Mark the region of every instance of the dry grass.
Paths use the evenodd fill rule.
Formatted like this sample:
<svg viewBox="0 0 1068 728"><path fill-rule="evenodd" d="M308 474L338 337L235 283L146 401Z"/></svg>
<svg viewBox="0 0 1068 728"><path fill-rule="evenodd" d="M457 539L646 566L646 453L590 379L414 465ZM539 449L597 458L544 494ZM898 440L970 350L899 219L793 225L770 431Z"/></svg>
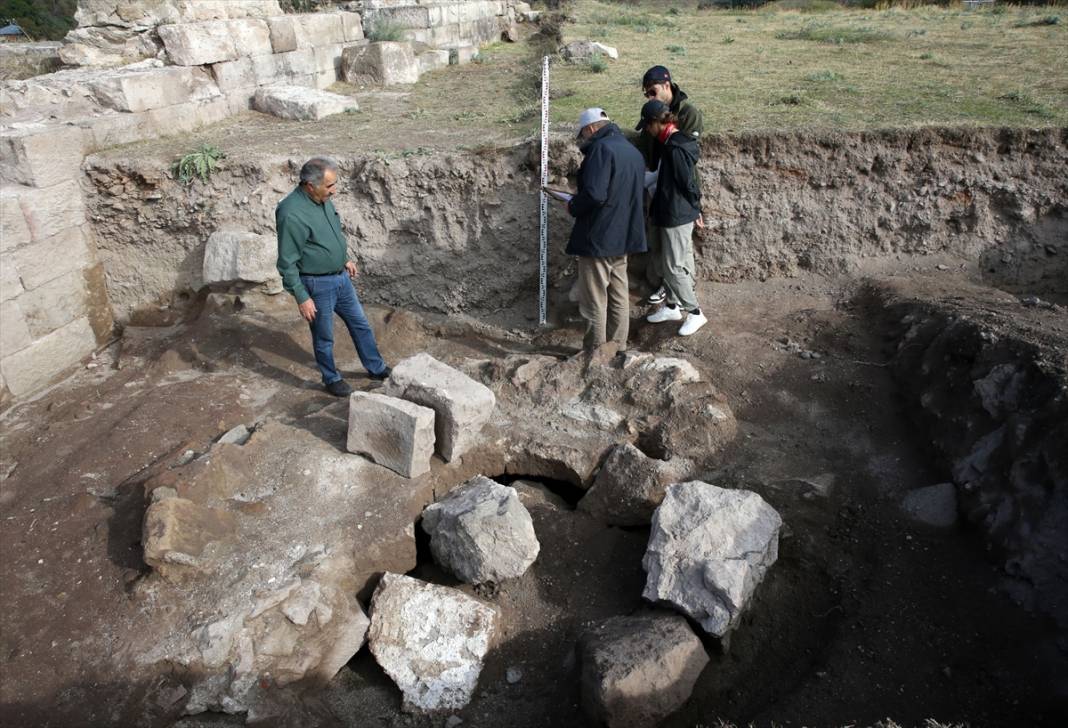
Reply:
<svg viewBox="0 0 1068 728"><path fill-rule="evenodd" d="M571 124L585 106L598 105L625 123L635 119L642 100L638 85L643 70L657 62L668 65L682 86L704 110L708 131L823 127L854 129L927 125L995 125L1028 126L1068 125L1068 66L1062 60L1068 44L1068 22L1052 22L1065 8L1000 6L983 10L930 6L911 9L848 10L819 3L794 3L802 10L783 10L773 6L755 10L697 10L694 1L636 0L625 4L579 0L571 8L577 22L565 25L566 40L590 38L619 48L620 60L607 62L602 72L592 73L588 65L554 64L552 120L559 124ZM487 48L483 64L434 73L418 84L410 101L429 124L455 124L455 106L463 101L468 120L509 136L533 133L537 123L537 68L524 43Z"/></svg>

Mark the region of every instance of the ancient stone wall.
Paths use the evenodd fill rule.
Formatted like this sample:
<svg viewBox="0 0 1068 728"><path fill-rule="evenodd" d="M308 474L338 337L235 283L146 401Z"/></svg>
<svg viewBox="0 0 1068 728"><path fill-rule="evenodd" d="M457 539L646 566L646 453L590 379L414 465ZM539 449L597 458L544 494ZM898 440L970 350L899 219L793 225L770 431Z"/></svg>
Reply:
<svg viewBox="0 0 1068 728"><path fill-rule="evenodd" d="M37 390L112 336L112 314L92 228L85 226L82 163L86 154L111 147L188 132L246 110L259 87L277 84L324 88L337 82L344 49L365 43L362 14L344 11L284 15L277 0L81 0L77 16L79 27L69 35L59 55L71 68L38 77L0 83L0 177L3 213L0 240L0 263L3 330L0 340L0 398L25 396ZM462 51L498 37L515 16L509 2L411 2L367 3L369 10L403 18L405 10L417 11L406 22L412 34L427 34L425 43Z"/></svg>

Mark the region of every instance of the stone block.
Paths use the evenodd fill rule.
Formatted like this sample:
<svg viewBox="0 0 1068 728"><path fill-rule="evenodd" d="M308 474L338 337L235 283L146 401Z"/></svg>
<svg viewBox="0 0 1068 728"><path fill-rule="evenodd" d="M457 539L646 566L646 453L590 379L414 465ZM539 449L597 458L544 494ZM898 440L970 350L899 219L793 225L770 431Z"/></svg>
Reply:
<svg viewBox="0 0 1068 728"><path fill-rule="evenodd" d="M259 111L286 119L301 120L318 120L330 115L358 109L358 104L353 98L301 86L277 85L258 89L254 98L254 107Z"/></svg>
<svg viewBox="0 0 1068 728"><path fill-rule="evenodd" d="M447 67L450 63L450 54L448 50L429 50L421 53L417 56L421 74Z"/></svg>
<svg viewBox="0 0 1068 728"><path fill-rule="evenodd" d="M219 96L220 92L209 72L205 69L171 66L160 68L153 68L137 72L118 74L95 81L89 85L99 101L104 105L119 111L140 112L166 107L191 101L204 100Z"/></svg>
<svg viewBox="0 0 1068 728"><path fill-rule="evenodd" d="M242 283L267 284L273 292L281 291L281 281L276 267L277 255L277 244L273 236L263 235L239 231L216 231L209 236L205 249L202 272L204 285Z"/></svg>
<svg viewBox="0 0 1068 728"><path fill-rule="evenodd" d="M307 43L316 48L323 46L342 43L346 40L344 27L340 13L312 13L299 16L300 26Z"/></svg>
<svg viewBox="0 0 1068 728"><path fill-rule="evenodd" d="M88 318L80 318L36 341L24 348L0 360L0 370L8 387L14 396L19 397L30 394L46 386L59 374L76 364L95 349L96 340Z"/></svg>
<svg viewBox="0 0 1068 728"><path fill-rule="evenodd" d="M710 660L700 640L683 617L664 613L630 617L614 617L589 629L580 637L581 685L581 702L583 710L593 724L617 728L653 727L677 710L689 699L696 681Z"/></svg>
<svg viewBox="0 0 1068 728"><path fill-rule="evenodd" d="M367 456L374 462L409 478L417 477L429 471L434 448L434 410L416 404L378 393L354 392L350 397L347 451Z"/></svg>
<svg viewBox="0 0 1068 728"><path fill-rule="evenodd" d="M282 53L297 50L302 47L303 29L297 16L288 16L274 17L267 19L271 44L274 53Z"/></svg>
<svg viewBox="0 0 1068 728"><path fill-rule="evenodd" d="M37 288L72 271L81 270L91 265L90 254L86 242L83 228L79 226L67 229L58 234L14 251L13 258L24 287L28 290Z"/></svg>
<svg viewBox="0 0 1068 728"><path fill-rule="evenodd" d="M390 378L386 381L383 392L432 409L436 412L435 426L438 451L446 461L451 461L467 451L478 439L482 428L492 415L496 402L492 390L461 372L424 353L403 360L394 366Z"/></svg>
<svg viewBox="0 0 1068 728"><path fill-rule="evenodd" d="M153 138L158 135L147 112L140 113L116 113L104 114L93 119L88 129L92 139L91 148L98 149L127 144Z"/></svg>
<svg viewBox="0 0 1068 728"><path fill-rule="evenodd" d="M295 77L300 76L313 74L317 71L316 60L316 55L314 49L307 48L305 49L279 54L278 59L279 67L285 70L286 73Z"/></svg>
<svg viewBox="0 0 1068 728"><path fill-rule="evenodd" d="M349 42L363 40L365 36L363 28L362 18L359 13L347 12L340 12L343 31L344 41Z"/></svg>
<svg viewBox="0 0 1068 728"><path fill-rule="evenodd" d="M47 187L72 179L78 174L86 152L88 136L81 127L64 124L35 124L26 128L4 131L0 136L0 181L12 184L22 184L37 187Z"/></svg>
<svg viewBox="0 0 1068 728"><path fill-rule="evenodd" d="M333 73L336 75L340 68L344 50L343 44L330 44L314 48L315 68L315 72L320 74L329 73Z"/></svg>
<svg viewBox="0 0 1068 728"><path fill-rule="evenodd" d="M19 201L20 189L16 187L1 186L0 191L0 252L12 249L30 242L31 238L30 231Z"/></svg>
<svg viewBox="0 0 1068 728"><path fill-rule="evenodd" d="M222 20L159 26L157 30L172 63L179 66L195 66L235 60L239 57L231 32L230 24Z"/></svg>
<svg viewBox="0 0 1068 728"><path fill-rule="evenodd" d="M157 136L164 137L187 132L221 121L234 113L228 97L220 96L207 101L194 101L154 110L146 112ZM250 89L245 93L251 93Z"/></svg>
<svg viewBox="0 0 1068 728"><path fill-rule="evenodd" d="M167 498L151 504L145 513L142 538L144 562L156 569L165 569L170 565L200 569L206 566L209 559L208 546L212 543L222 540L234 530L236 524L233 515L221 510L203 506L183 498Z"/></svg>
<svg viewBox="0 0 1068 728"><path fill-rule="evenodd" d="M479 50L475 45L460 45L449 49L450 57L450 64L455 65L465 65L471 63L474 58L478 56Z"/></svg>
<svg viewBox="0 0 1068 728"><path fill-rule="evenodd" d="M371 24L372 29L376 23L396 25L402 28L421 29L428 28L435 24L431 17L431 8L424 6L414 6L413 5L377 9L374 14ZM440 9L435 8L434 18L438 20L441 16Z"/></svg>
<svg viewBox="0 0 1068 728"><path fill-rule="evenodd" d="M679 458L668 461L651 458L629 443L614 447L605 460L592 486L579 503L578 508L611 525L622 526L635 526L649 524L655 510L663 500L668 485L685 479L691 472L693 465L690 461Z"/></svg>
<svg viewBox="0 0 1068 728"><path fill-rule="evenodd" d="M77 269L40 286L26 291L18 300L23 312L30 335L36 339L44 336L76 319L87 316L87 295L85 278L81 271Z"/></svg>
<svg viewBox="0 0 1068 728"><path fill-rule="evenodd" d="M21 295L24 290L18 272L17 267L11 254L2 254L0 257L0 302L7 301Z"/></svg>
<svg viewBox="0 0 1068 728"><path fill-rule="evenodd" d="M225 95L237 90L254 88L257 84L257 79L252 58L242 58L237 60L213 64L210 67L215 83ZM272 56L263 56L256 59L263 58L272 58Z"/></svg>
<svg viewBox="0 0 1068 728"><path fill-rule="evenodd" d="M85 207L80 187L76 181L72 180L49 187L25 192L21 196L20 200L33 241L42 241L76 227L80 227L85 221Z"/></svg>
<svg viewBox="0 0 1068 728"><path fill-rule="evenodd" d="M0 360L28 346L33 341L30 333L18 298L0 302Z"/></svg>
<svg viewBox="0 0 1068 728"><path fill-rule="evenodd" d="M233 43L235 51L238 57L255 56L274 53L273 49L268 24L262 20L254 19L229 20L228 27Z"/></svg>
<svg viewBox="0 0 1068 728"><path fill-rule="evenodd" d="M368 44L346 48L343 53L341 62L342 78L348 82L355 83L370 78L377 83L387 85L416 83L419 78L419 63L409 43L403 42L373 42Z"/></svg>

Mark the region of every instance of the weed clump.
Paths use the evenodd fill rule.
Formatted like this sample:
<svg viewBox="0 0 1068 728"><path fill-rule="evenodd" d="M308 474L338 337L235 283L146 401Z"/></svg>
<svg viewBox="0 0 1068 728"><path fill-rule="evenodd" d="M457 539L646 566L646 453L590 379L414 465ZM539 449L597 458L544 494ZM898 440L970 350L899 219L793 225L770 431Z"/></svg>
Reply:
<svg viewBox="0 0 1068 728"><path fill-rule="evenodd" d="M1016 28L1049 26L1058 25L1060 22L1060 16L1056 15L1048 15L1037 18L1027 18L1029 19L1019 21L1012 26Z"/></svg>
<svg viewBox="0 0 1068 728"><path fill-rule="evenodd" d="M889 33L867 26L852 26L840 27L830 26L823 23L810 22L805 24L797 30L781 31L774 36L781 40L801 40L840 45L891 40L893 36Z"/></svg>
<svg viewBox="0 0 1068 728"><path fill-rule="evenodd" d="M366 38L373 42L396 41L401 41L405 39L404 34L405 30L402 26L386 20L379 20L373 22L370 28L366 33Z"/></svg>
<svg viewBox="0 0 1068 728"><path fill-rule="evenodd" d="M199 179L203 182L208 181L213 173L219 165L219 161L225 158L225 154L219 149L212 145L203 145L194 151L184 155L174 162L172 169L174 176L183 184L191 184L194 179Z"/></svg>

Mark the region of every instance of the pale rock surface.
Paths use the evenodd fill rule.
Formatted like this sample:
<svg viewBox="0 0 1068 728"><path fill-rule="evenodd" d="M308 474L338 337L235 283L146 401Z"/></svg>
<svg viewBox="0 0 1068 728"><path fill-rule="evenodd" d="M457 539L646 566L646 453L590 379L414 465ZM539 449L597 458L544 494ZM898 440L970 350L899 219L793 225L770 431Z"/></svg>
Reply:
<svg viewBox="0 0 1068 728"><path fill-rule="evenodd" d="M435 414L433 410L408 401L378 393L354 392L350 395L347 446L349 452L365 455L374 462L408 478L418 477L429 471L435 443L434 428Z"/></svg>
<svg viewBox="0 0 1068 728"><path fill-rule="evenodd" d="M617 49L600 43L588 40L578 40L570 43L562 47L559 51L564 60L575 61L587 60L596 55L605 56L614 60L618 59L619 54Z"/></svg>
<svg viewBox="0 0 1068 728"><path fill-rule="evenodd" d="M239 56L229 23L222 21L209 21L191 24L162 25L157 29L171 62L179 66L194 66L236 60Z"/></svg>
<svg viewBox="0 0 1068 728"><path fill-rule="evenodd" d="M665 498L653 516L650 539L642 562L648 578L642 596L651 602L666 602L696 621L710 634L723 638L736 626L753 593L777 558L778 537L782 522L780 515L757 494L749 491L724 489L701 481L691 481L669 486Z"/></svg>
<svg viewBox="0 0 1068 728"><path fill-rule="evenodd" d="M385 573L376 589L371 606L371 625L368 637L370 648L377 662L401 690L406 707L425 711L458 710L467 705L473 695L485 656L497 627L498 615L495 609L455 589L430 584L402 575Z"/></svg>
<svg viewBox="0 0 1068 728"><path fill-rule="evenodd" d="M614 447L599 471L590 489L578 504L578 508L611 525L624 526L647 525L651 520L654 512L663 500L667 485L685 480L693 471L693 463L679 457L666 462L649 457L634 446L628 443Z"/></svg>
<svg viewBox="0 0 1068 728"><path fill-rule="evenodd" d="M435 359L427 353L421 353L398 362L392 369L391 375L383 387L383 392L430 408L436 413L435 428L438 452L447 463L460 456L478 441L483 426L492 415L497 402L492 390L462 372Z"/></svg>
<svg viewBox="0 0 1068 728"><path fill-rule="evenodd" d="M435 50L431 49L418 54L417 59L419 64L420 74L425 73L447 67L449 64L449 52L446 50Z"/></svg>
<svg viewBox="0 0 1068 728"><path fill-rule="evenodd" d="M656 613L648 615L612 618L595 626L580 637L581 683L581 702L584 712L595 724L616 728L638 728L655 726L687 701L699 676L710 660L703 646L683 616Z"/></svg>
<svg viewBox="0 0 1068 728"><path fill-rule="evenodd" d="M184 498L168 498L151 504L145 513L142 538L145 562L167 578L181 576L186 573L185 567L200 570L206 569L211 559L208 548L212 543L224 539L235 527L234 517L225 511L203 506Z"/></svg>
<svg viewBox="0 0 1068 728"><path fill-rule="evenodd" d="M152 110L192 101L201 101L221 95L209 72L201 68L171 67L154 68L150 67L113 75L105 75L89 84L100 103L106 107L120 111L133 112Z"/></svg>
<svg viewBox="0 0 1068 728"><path fill-rule="evenodd" d="M431 505L423 512L422 528L430 537L430 548L436 562L465 582L475 584L500 581L521 576L534 563L540 548L530 515L521 502L516 490L483 476L475 476L441 500Z"/></svg>
<svg viewBox="0 0 1068 728"><path fill-rule="evenodd" d="M203 281L204 285L240 283L266 284L268 293L276 293L282 290L280 277L277 271L277 242L270 236L238 231L216 231L209 236L205 249L203 265Z"/></svg>
<svg viewBox="0 0 1068 728"><path fill-rule="evenodd" d="M74 365L95 348L96 339L88 319L82 316L0 360L0 371L7 386L14 396L19 397L37 390Z"/></svg>
<svg viewBox="0 0 1068 728"><path fill-rule="evenodd" d="M902 501L902 509L910 518L919 523L937 528L951 528L957 523L958 515L958 509L956 488L953 483L944 483L908 491Z"/></svg>
<svg viewBox="0 0 1068 728"><path fill-rule="evenodd" d="M254 106L257 110L285 119L308 121L319 120L328 116L358 109L356 100L347 96L300 86L275 85L257 89L254 100Z"/></svg>
<svg viewBox="0 0 1068 728"><path fill-rule="evenodd" d="M357 84L370 79L374 82L382 85L413 84L419 80L420 66L410 43L405 42L383 41L345 47L341 57L341 77L349 83Z"/></svg>

